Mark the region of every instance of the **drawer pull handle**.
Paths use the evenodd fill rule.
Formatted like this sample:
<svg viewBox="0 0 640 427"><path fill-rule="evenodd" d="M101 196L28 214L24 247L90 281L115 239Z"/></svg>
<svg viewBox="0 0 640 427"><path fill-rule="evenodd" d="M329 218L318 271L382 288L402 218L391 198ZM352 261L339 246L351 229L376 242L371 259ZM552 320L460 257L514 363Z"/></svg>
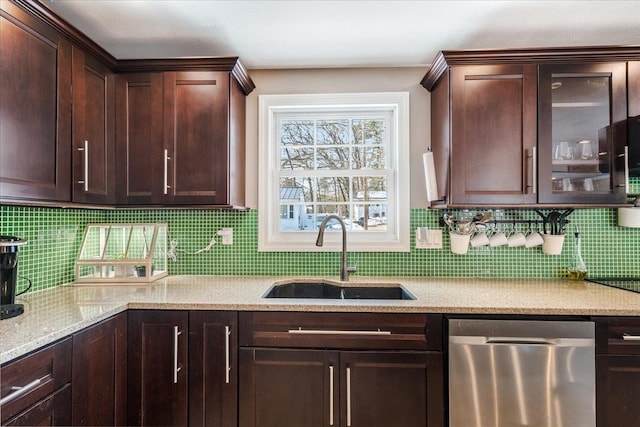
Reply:
<svg viewBox="0 0 640 427"><path fill-rule="evenodd" d="M19 386L14 386L10 389L15 391L9 394L1 399L0 400L0 406L4 405L26 394L35 388L41 383L41 379L37 379L26 385L21 387Z"/></svg>
<svg viewBox="0 0 640 427"><path fill-rule="evenodd" d="M622 338L626 341L640 341L640 336L634 335L630 335L626 333L623 333Z"/></svg>
<svg viewBox="0 0 640 427"><path fill-rule="evenodd" d="M377 336L381 336L392 335L391 331L383 331L379 329L374 331L372 330L362 330L364 331L356 330L303 330L301 327L297 329L291 329L287 332L291 334L312 335L356 335Z"/></svg>

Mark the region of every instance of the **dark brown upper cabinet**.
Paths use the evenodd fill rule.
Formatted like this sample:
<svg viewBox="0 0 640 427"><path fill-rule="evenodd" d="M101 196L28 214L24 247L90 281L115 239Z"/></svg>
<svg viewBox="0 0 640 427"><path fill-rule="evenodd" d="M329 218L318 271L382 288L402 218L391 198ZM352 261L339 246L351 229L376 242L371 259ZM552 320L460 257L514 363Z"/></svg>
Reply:
<svg viewBox="0 0 640 427"><path fill-rule="evenodd" d="M615 206L626 202L624 176L624 147L626 143L627 91L631 110L633 90L630 76L627 89L627 60L640 58L640 49L632 47L606 48L583 48L456 51L441 51L422 81L422 85L431 92L431 147L434 153L440 201L432 202L433 207L502 207ZM629 64L629 73L639 72Z"/></svg>
<svg viewBox="0 0 640 427"><path fill-rule="evenodd" d="M117 143L116 161L117 187L117 203L124 205L161 203L159 187L164 178L162 165L163 147L162 135L163 119L162 113L163 109L163 73L139 73L121 74L117 76L116 91L117 117L116 125Z"/></svg>
<svg viewBox="0 0 640 427"><path fill-rule="evenodd" d="M72 198L74 202L98 204L113 204L115 200L115 74L99 61L74 45L72 52L72 87L73 91L72 136L73 149L72 154Z"/></svg>
<svg viewBox="0 0 640 427"><path fill-rule="evenodd" d="M539 191L538 200L542 203L576 204L589 203L613 204L626 202L625 169L626 124L627 114L626 83L626 62L589 64L547 64L539 66L538 91L538 149Z"/></svg>
<svg viewBox="0 0 640 427"><path fill-rule="evenodd" d="M117 98L118 204L209 205L221 208L244 207L245 157L245 97L253 87L253 83L239 76L235 69L243 69L239 60L232 63L210 63L195 71L187 64L178 68L165 65L170 71L162 71L163 65L155 63L137 63L135 70L148 69L148 73L123 73L118 76Z"/></svg>
<svg viewBox="0 0 640 427"><path fill-rule="evenodd" d="M161 59L157 60L117 60L53 12L46 4L29 0L1 1L0 18L0 164L0 201L10 203L50 204L65 205L72 203L112 206L179 206L194 205L213 208L245 208L245 97L256 87L238 57Z"/></svg>
<svg viewBox="0 0 640 427"><path fill-rule="evenodd" d="M468 205L493 203L518 204L536 203L536 197L532 180L532 156L536 146L536 65L522 65L497 65L456 67L451 70L451 102L450 191L452 203Z"/></svg>
<svg viewBox="0 0 640 427"><path fill-rule="evenodd" d="M49 26L8 1L2 1L0 5L0 122L0 199L5 200L19 199L49 201L70 201L71 159L71 44L66 38Z"/></svg>

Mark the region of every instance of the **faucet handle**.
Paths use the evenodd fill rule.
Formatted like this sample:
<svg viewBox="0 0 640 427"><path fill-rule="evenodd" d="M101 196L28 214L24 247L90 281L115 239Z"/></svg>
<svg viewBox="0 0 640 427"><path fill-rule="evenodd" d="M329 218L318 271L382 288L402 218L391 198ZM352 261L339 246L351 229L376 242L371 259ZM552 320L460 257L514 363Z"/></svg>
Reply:
<svg viewBox="0 0 640 427"><path fill-rule="evenodd" d="M347 267L347 272L350 273L355 273L357 270L357 266L358 265L354 266Z"/></svg>

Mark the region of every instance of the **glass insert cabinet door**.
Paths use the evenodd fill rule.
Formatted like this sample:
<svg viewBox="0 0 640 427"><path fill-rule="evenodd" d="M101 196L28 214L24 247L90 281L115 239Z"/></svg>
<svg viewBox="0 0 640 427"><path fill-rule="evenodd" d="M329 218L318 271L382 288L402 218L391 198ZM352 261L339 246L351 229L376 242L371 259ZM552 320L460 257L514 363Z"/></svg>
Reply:
<svg viewBox="0 0 640 427"><path fill-rule="evenodd" d="M626 137L626 63L540 65L539 69L538 90L538 167L539 203L596 203L609 204L624 203L626 199L624 168Z"/></svg>

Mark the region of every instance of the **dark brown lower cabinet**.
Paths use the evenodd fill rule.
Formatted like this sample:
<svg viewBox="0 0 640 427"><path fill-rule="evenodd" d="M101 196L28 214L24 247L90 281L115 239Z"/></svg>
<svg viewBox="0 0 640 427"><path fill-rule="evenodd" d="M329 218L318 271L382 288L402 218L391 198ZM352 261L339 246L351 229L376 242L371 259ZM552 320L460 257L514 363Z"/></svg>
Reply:
<svg viewBox="0 0 640 427"><path fill-rule="evenodd" d="M302 427L346 426L387 427L399 426L408 427L443 426L442 354L437 352L383 351L335 351L315 350L243 348L240 352L240 427L271 427L288 425Z"/></svg>
<svg viewBox="0 0 640 427"><path fill-rule="evenodd" d="M70 408L71 402L72 387L69 383L68 384L45 399L33 405L19 415L2 424L8 426L65 426L72 425Z"/></svg>
<svg viewBox="0 0 640 427"><path fill-rule="evenodd" d="M237 392L238 388L237 357L238 340L237 327L237 312L190 311L189 316L189 426L226 427L237 426Z"/></svg>
<svg viewBox="0 0 640 427"><path fill-rule="evenodd" d="M339 352L316 350L280 349L260 349L242 348L239 355L240 375L240 394L239 427L271 427L288 425L302 427L317 427L338 425L339 415L339 404L338 400L339 388Z"/></svg>
<svg viewBox="0 0 640 427"><path fill-rule="evenodd" d="M633 427L638 425L640 421L640 375L640 356L608 355L597 355L596 359L597 379L597 426L602 427Z"/></svg>
<svg viewBox="0 0 640 427"><path fill-rule="evenodd" d="M83 330L73 336L72 414L72 426L94 426L98 425L121 426L127 425L127 404L126 400L127 380L126 360L127 356L127 313L122 313Z"/></svg>
<svg viewBox="0 0 640 427"><path fill-rule="evenodd" d="M128 411L127 424L133 426L188 426L187 400L188 350L188 311L148 310L129 310L128 315L128 388L127 393Z"/></svg>
<svg viewBox="0 0 640 427"><path fill-rule="evenodd" d="M72 340L68 338L47 346L22 358L4 365L0 371L0 395L3 401L0 410L0 421L1 425L30 426L62 426L71 425L71 416Z"/></svg>
<svg viewBox="0 0 640 427"><path fill-rule="evenodd" d="M341 425L357 427L387 427L394 426L411 427L442 426L443 391L442 386L442 354L423 352L419 353L405 352L340 352L340 372L343 377L340 382L341 410Z"/></svg>
<svg viewBox="0 0 640 427"><path fill-rule="evenodd" d="M128 425L165 426L187 426L228 427L237 426L237 392L238 388L237 359L238 338L236 312L143 310L129 310L128 315Z"/></svg>
<svg viewBox="0 0 640 427"><path fill-rule="evenodd" d="M598 427L634 427L640 424L640 317L603 317L596 320L596 410Z"/></svg>

